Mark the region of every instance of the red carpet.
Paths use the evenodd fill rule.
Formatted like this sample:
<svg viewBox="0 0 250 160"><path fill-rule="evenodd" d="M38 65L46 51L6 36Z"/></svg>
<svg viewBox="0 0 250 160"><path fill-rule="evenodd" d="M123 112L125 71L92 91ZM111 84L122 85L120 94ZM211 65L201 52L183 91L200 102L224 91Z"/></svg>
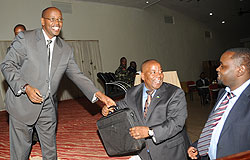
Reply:
<svg viewBox="0 0 250 160"><path fill-rule="evenodd" d="M65 160L94 160L111 159L115 160L120 159L129 159L129 157L109 157L106 153L97 133L96 121L101 117L100 110L97 104L92 104L84 98L80 99L63 101L59 103L58 112L58 120L57 143L57 147L58 159ZM8 124L8 116L7 112L3 111L0 114L0 160L4 160L9 159L9 147ZM38 142L35 146L34 144L31 154L31 159L41 159L41 150Z"/></svg>

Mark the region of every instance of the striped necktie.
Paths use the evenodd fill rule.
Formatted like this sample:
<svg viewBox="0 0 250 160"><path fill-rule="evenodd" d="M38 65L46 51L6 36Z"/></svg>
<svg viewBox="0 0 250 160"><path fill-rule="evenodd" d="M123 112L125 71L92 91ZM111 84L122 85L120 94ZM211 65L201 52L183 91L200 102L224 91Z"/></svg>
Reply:
<svg viewBox="0 0 250 160"><path fill-rule="evenodd" d="M144 110L144 118L146 118L147 113L149 105L150 105L152 98L152 93L155 91L153 90L148 90L146 91L147 95L147 99L145 103Z"/></svg>
<svg viewBox="0 0 250 160"><path fill-rule="evenodd" d="M203 128L202 132L198 141L198 145L197 145L199 153L200 156L204 156L208 154L208 150L210 145L211 138L214 128L219 122L219 121L222 117L228 105L230 99L236 96L231 92L228 92L226 97L225 98L221 103L217 109L212 113L210 115L206 123L204 128Z"/></svg>

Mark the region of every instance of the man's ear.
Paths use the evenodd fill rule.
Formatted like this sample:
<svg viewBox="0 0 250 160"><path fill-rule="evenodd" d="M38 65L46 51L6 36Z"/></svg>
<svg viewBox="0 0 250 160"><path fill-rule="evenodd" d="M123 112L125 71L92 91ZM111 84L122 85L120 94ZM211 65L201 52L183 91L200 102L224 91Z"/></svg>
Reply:
<svg viewBox="0 0 250 160"><path fill-rule="evenodd" d="M145 79L144 74L145 73L141 72L141 78L144 82Z"/></svg>
<svg viewBox="0 0 250 160"><path fill-rule="evenodd" d="M45 24L45 19L43 18L41 18L41 25L44 26Z"/></svg>
<svg viewBox="0 0 250 160"><path fill-rule="evenodd" d="M239 77L245 74L246 70L246 66L244 65L240 65L238 69L238 75L237 76Z"/></svg>

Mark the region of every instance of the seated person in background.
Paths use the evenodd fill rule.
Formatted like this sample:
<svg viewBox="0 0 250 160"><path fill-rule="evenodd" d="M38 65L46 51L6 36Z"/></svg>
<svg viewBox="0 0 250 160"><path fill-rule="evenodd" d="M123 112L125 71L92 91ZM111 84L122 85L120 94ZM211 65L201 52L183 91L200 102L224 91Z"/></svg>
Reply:
<svg viewBox="0 0 250 160"><path fill-rule="evenodd" d="M131 80L129 76L127 75L129 74L127 68L127 59L124 57L123 56L120 60L120 65L116 71L115 70L115 74L116 80L126 82L126 83L131 84Z"/></svg>
<svg viewBox="0 0 250 160"><path fill-rule="evenodd" d="M145 139L146 145L135 159L152 160L186 160L188 156L185 152L189 144L189 139L184 127L185 121L187 117L187 105L184 91L181 89L171 84L163 82L164 75L160 63L155 60L147 60L142 65L141 79L145 82L131 88L127 92L125 98L116 104L121 108L126 108L128 107L134 110L140 120L145 125L130 128L130 135L135 139ZM109 111L113 112L113 109L106 106L104 106L101 113L105 116L108 115Z"/></svg>
<svg viewBox="0 0 250 160"><path fill-rule="evenodd" d="M131 82L131 86L134 85L134 82L137 70L136 71L137 67L136 62L135 61L131 61L130 64L131 65L127 68L128 72L128 76L130 76Z"/></svg>
<svg viewBox="0 0 250 160"><path fill-rule="evenodd" d="M203 88L201 87L207 86L209 86L209 82L207 78L206 77L205 73L203 71L200 75L200 79L196 81L197 91L198 89L198 94L202 97L203 101L203 102L207 103L209 100L209 88L207 87L208 88Z"/></svg>

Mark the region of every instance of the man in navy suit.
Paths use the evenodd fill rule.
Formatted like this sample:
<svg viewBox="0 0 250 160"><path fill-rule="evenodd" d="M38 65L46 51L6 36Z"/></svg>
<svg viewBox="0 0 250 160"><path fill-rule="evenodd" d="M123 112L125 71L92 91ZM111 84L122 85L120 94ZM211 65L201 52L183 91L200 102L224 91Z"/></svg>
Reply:
<svg viewBox="0 0 250 160"><path fill-rule="evenodd" d="M207 78L206 77L205 71L204 73L203 71L200 75L200 79L196 81L197 91L198 89L198 94L201 96L203 104L204 103L208 103L209 97L209 90L208 85L209 87L209 82ZM205 86L208 88L201 88Z"/></svg>
<svg viewBox="0 0 250 160"><path fill-rule="evenodd" d="M224 52L220 59L220 66L216 70L218 73L218 80L222 82L227 87L219 92L218 96L218 100L214 108L210 114L209 120L213 114L221 105L221 103L225 98L228 93L233 93L233 98L229 99L227 106L223 111L223 113L219 120L216 120L215 126L211 130L211 136L208 143L201 145L202 141L201 142L202 137L191 146L193 147L189 147L188 152L190 158L195 159L199 158L203 160L210 159L215 159L223 157L237 153L245 151L250 150L250 84L250 49L246 48L234 48L228 50ZM204 145L208 144L207 152L201 156L201 153L205 150L201 150L201 147L206 146ZM204 133L204 128L202 134ZM205 123L208 124L209 122Z"/></svg>

